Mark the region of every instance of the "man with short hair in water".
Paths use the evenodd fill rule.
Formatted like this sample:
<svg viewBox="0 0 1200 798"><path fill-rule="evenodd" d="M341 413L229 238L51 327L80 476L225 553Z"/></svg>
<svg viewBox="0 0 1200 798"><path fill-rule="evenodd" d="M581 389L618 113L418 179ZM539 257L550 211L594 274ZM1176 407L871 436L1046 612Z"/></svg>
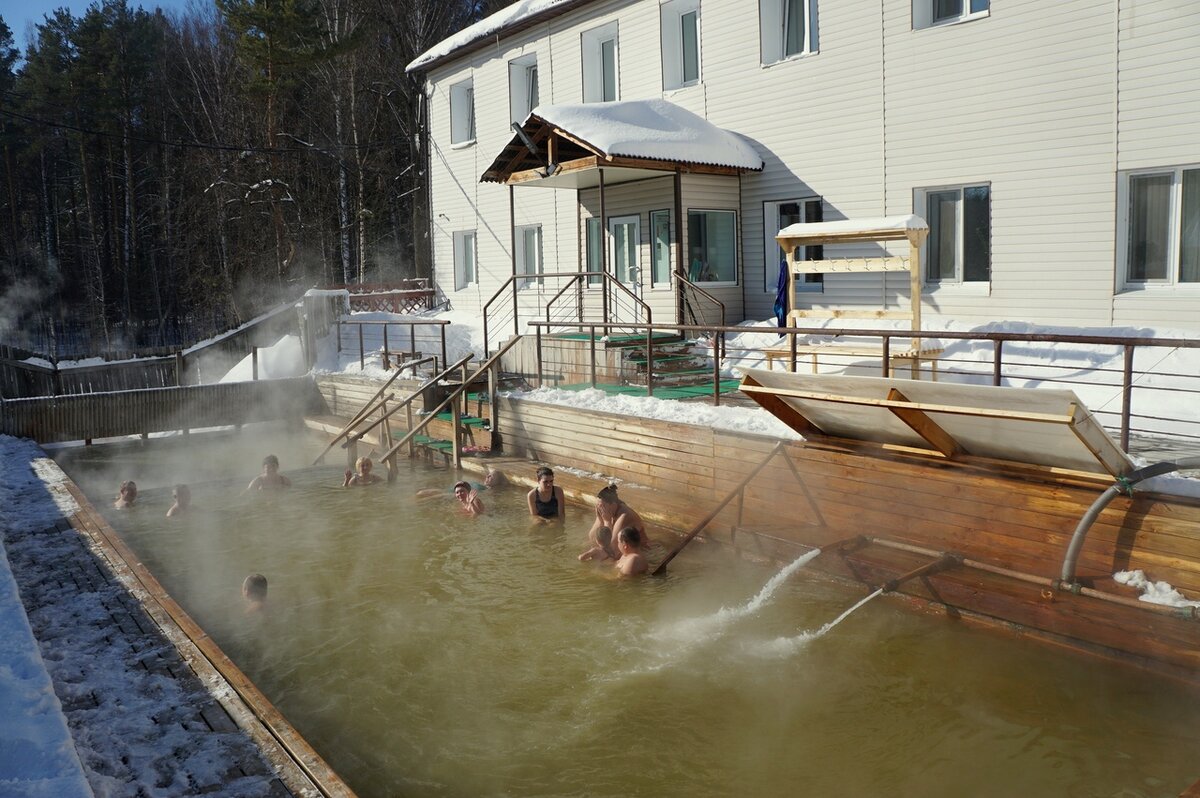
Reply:
<svg viewBox="0 0 1200 798"><path fill-rule="evenodd" d="M633 576L643 574L649 569L645 559L639 551L642 542L638 530L633 527L627 527L622 529L618 536L618 547L621 557L614 565L618 573L623 576Z"/></svg>
<svg viewBox="0 0 1200 798"><path fill-rule="evenodd" d="M601 527L597 532L597 539L594 545L586 551L578 556L579 561L591 561L618 560L620 555L614 549L612 538L612 531L607 527Z"/></svg>
<svg viewBox="0 0 1200 798"><path fill-rule="evenodd" d="M616 485L610 484L599 491L595 513L596 518L588 534L588 538L594 546L597 541L597 533L601 527L607 527L611 530L622 530L628 527L634 527L639 532L640 546L650 546L650 540L643 520L638 513L618 498Z"/></svg>
<svg viewBox="0 0 1200 798"><path fill-rule="evenodd" d="M190 488L185 484L176 484L172 490L173 503L166 513L167 517L174 517L185 512L189 509L191 497Z"/></svg>
<svg viewBox="0 0 1200 798"><path fill-rule="evenodd" d="M291 481L279 472L279 461L276 455L270 454L263 459L263 472L251 481L245 491L257 490L261 491L268 490L277 490L291 486Z"/></svg>
<svg viewBox="0 0 1200 798"><path fill-rule="evenodd" d="M455 498L460 504L460 509L468 515L475 516L481 515L484 511L484 506L482 502L478 497L478 493L467 481L460 481L455 484L453 490Z"/></svg>
<svg viewBox="0 0 1200 798"><path fill-rule="evenodd" d="M252 573L245 578L242 587L242 596L246 603L244 611L248 614L261 612L265 607L267 597L268 585L267 578L259 573Z"/></svg>
<svg viewBox="0 0 1200 798"><path fill-rule="evenodd" d="M536 522L543 523L554 521L562 521L565 516L565 496L562 489L554 484L554 473L552 469L544 466L536 471L537 485L527 493L527 501L529 512Z"/></svg>

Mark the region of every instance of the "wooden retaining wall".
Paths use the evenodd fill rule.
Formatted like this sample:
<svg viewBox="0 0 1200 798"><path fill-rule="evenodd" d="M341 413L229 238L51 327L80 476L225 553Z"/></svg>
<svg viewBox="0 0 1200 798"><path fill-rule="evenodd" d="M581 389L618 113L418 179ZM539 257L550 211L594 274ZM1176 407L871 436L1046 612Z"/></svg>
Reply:
<svg viewBox="0 0 1200 798"><path fill-rule="evenodd" d="M958 463L895 447L833 440L790 443L784 450L801 481L780 457L749 484L744 503L732 502L706 531L706 537L758 555L790 561L807 547L827 547L865 535L936 552L953 552L967 559L1030 577L1024 581L961 567L906 584L905 591L914 597L1093 645L1200 671L1200 628L1195 612L1145 605L1128 607L1062 591L1055 585L1070 538L1081 516L1112 480L985 461ZM621 496L650 520L682 530L698 522L769 454L778 441L765 437L517 400L501 399L505 453L606 474L650 490L621 487ZM1113 501L1091 528L1076 569L1083 584L1131 601L1137 592L1111 580L1115 571L1142 569L1151 580L1167 581L1189 597L1200 598L1200 501L1139 492ZM844 553L814 561L830 572L875 586L930 561L930 557L868 544L845 547Z"/></svg>
<svg viewBox="0 0 1200 798"><path fill-rule="evenodd" d="M287 419L299 420L321 408L321 398L309 376L299 378L22 399L0 400L0 433L30 438L40 443L89 439Z"/></svg>

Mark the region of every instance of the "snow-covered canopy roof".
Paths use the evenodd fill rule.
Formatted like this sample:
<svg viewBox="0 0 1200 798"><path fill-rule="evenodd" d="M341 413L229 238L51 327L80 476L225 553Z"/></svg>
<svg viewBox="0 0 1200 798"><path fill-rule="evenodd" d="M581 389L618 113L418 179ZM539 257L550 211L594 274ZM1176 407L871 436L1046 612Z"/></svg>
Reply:
<svg viewBox="0 0 1200 798"><path fill-rule="evenodd" d="M408 64L405 72L423 71L476 46L482 46L503 34L508 35L586 3L592 0L520 0L465 28L435 45Z"/></svg>
<svg viewBox="0 0 1200 798"><path fill-rule="evenodd" d="M538 106L521 127L522 133L513 138L482 176L482 181L520 183L537 180L544 184L567 185L568 176L603 165L607 182L620 182L620 172L609 175L609 169L670 171L680 165L691 171L732 174L763 169L763 160L745 139L663 99ZM577 178L570 186L580 188ZM526 140L538 151L531 152Z"/></svg>
<svg viewBox="0 0 1200 798"><path fill-rule="evenodd" d="M806 244L832 243L862 241L879 241L907 239L918 244L923 241L929 230L926 220L914 215L840 220L836 221L794 224L780 230L776 237L782 246L785 239L789 242L784 248Z"/></svg>

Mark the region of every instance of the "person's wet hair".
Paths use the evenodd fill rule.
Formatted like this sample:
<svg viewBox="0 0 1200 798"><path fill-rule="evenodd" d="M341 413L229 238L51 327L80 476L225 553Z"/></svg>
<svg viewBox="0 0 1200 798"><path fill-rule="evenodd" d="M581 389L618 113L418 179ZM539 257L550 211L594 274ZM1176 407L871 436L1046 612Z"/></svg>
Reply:
<svg viewBox="0 0 1200 798"><path fill-rule="evenodd" d="M252 573L245 578L242 588L245 597L252 600L265 600L267 596L268 588L267 578L260 573Z"/></svg>
<svg viewBox="0 0 1200 798"><path fill-rule="evenodd" d="M602 526L597 530L596 537L598 544L603 548L608 549L612 540L612 529L606 526Z"/></svg>
<svg viewBox="0 0 1200 798"><path fill-rule="evenodd" d="M470 492L471 488L470 484L465 481L459 481L454 484L453 489L456 492L460 486L468 492Z"/></svg>
<svg viewBox="0 0 1200 798"><path fill-rule="evenodd" d="M363 456L357 459L355 466L356 472L362 473L364 466L373 467L373 461L368 457Z"/></svg>
<svg viewBox="0 0 1200 798"><path fill-rule="evenodd" d="M181 499L185 501L190 500L191 496L190 488L185 484L176 484L173 489L174 497L177 499Z"/></svg>
<svg viewBox="0 0 1200 798"><path fill-rule="evenodd" d="M614 484L610 484L600 490L597 495L601 501L610 502L615 502L619 501L617 494L617 486Z"/></svg>
<svg viewBox="0 0 1200 798"><path fill-rule="evenodd" d="M633 527L626 527L619 532L619 541L635 548L641 546L641 536L637 528Z"/></svg>
<svg viewBox="0 0 1200 798"><path fill-rule="evenodd" d="M554 472L551 468L543 466L538 469L536 473L536 477L540 480L542 477L554 477Z"/></svg>
<svg viewBox="0 0 1200 798"><path fill-rule="evenodd" d="M262 462L263 466L273 466L277 469L279 466L279 461L277 456L273 454L269 454L264 458Z"/></svg>
<svg viewBox="0 0 1200 798"><path fill-rule="evenodd" d="M131 492L136 496L137 490L137 484L132 480L125 480L120 484L117 496L118 499L122 498L127 490Z"/></svg>

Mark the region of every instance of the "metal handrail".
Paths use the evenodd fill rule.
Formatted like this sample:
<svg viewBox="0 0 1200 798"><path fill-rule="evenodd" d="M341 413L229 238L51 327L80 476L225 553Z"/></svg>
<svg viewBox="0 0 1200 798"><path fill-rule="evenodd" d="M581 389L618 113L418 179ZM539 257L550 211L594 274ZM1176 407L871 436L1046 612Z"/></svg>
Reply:
<svg viewBox="0 0 1200 798"><path fill-rule="evenodd" d="M513 275L503 282L494 294L483 304L482 311L484 347L486 353L491 350L489 312L493 304L518 280L541 280L555 278L572 278L572 281L556 294L551 303L556 299L579 278L601 277L607 290L614 285L624 292L641 308L645 315L645 323L652 323L652 312L650 306L611 274L604 272L587 271L585 272L560 272L531 275L527 274ZM519 334L519 310L514 296L513 308L514 334ZM641 326L637 321L623 324L626 328L632 325Z"/></svg>
<svg viewBox="0 0 1200 798"><path fill-rule="evenodd" d="M1011 342L1061 343L1121 347L1125 350L1121 384L1120 447L1128 453L1129 447L1132 390L1134 386L1133 353L1137 347L1165 347L1187 349L1200 349L1200 338L1148 338L1121 336L999 332L978 332L862 329L858 328L812 328L798 327L764 328L732 326L717 327L691 324L643 324L635 327L646 330L647 336L656 331L666 331L678 334L702 332L789 336L792 344L790 367L793 372L796 367L796 336L839 336L881 339L883 372L886 377L889 367L889 345L892 338L956 340L978 342L991 342L994 346L992 384L1002 385L1002 360L1003 344ZM540 336L542 330L565 327L607 330L629 328L631 323L599 322L574 323L529 321L528 325L535 328ZM719 400L719 385L714 378L714 402Z"/></svg>
<svg viewBox="0 0 1200 798"><path fill-rule="evenodd" d="M336 337L337 351L342 352L341 325L357 325L359 330L360 370L365 368L365 350L362 332L364 326L383 326L383 345L385 358L390 359L390 353L388 349L387 334L388 326L400 325L409 327L410 352L415 358L416 346L415 326L435 326L439 328L440 338L441 358L440 362L444 364L447 360L446 328L452 322L444 319L423 319L418 321L406 320L356 320L337 318L336 323Z"/></svg>
<svg viewBox="0 0 1200 798"><path fill-rule="evenodd" d="M690 280L682 274L677 272L672 272L673 276L679 284L680 288L680 293L689 288L702 296L719 308L720 316L720 327L726 327L726 305L709 292Z"/></svg>

